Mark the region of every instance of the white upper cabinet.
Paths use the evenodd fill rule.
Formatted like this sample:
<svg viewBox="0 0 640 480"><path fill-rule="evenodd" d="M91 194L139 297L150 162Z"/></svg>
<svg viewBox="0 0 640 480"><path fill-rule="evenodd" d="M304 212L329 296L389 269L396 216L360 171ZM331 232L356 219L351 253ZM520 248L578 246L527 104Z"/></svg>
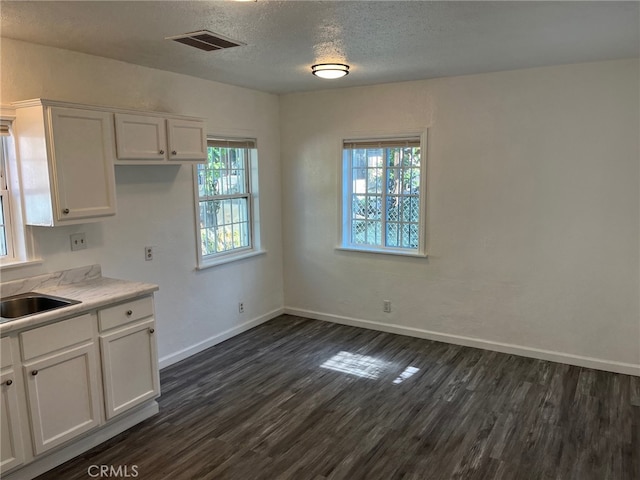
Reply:
<svg viewBox="0 0 640 480"><path fill-rule="evenodd" d="M188 161L205 162L207 158L207 142L205 129L205 125L203 121L197 121L174 119L167 119L167 125L169 152L169 160L173 162L176 161Z"/></svg>
<svg viewBox="0 0 640 480"><path fill-rule="evenodd" d="M16 103L16 138L24 195L26 223L30 225L51 226L92 222L116 214L114 159L115 155L115 146L113 122L113 113L81 108L71 108L39 101Z"/></svg>
<svg viewBox="0 0 640 480"><path fill-rule="evenodd" d="M24 216L27 225L54 226L95 222L116 214L115 181L114 165L160 165L207 162L206 123L200 118L153 112L140 112L104 106L92 106L40 99L12 103L16 113L14 128L18 159L24 197Z"/></svg>
<svg viewBox="0 0 640 480"><path fill-rule="evenodd" d="M205 162L207 157L205 123L202 119L173 118L161 116L139 115L124 113L116 113L115 118L117 159L116 164L164 164L188 162Z"/></svg>
<svg viewBox="0 0 640 480"><path fill-rule="evenodd" d="M137 160L162 161L166 160L167 148L165 122L164 118L139 115L123 114L115 114L116 144L117 156L118 160Z"/></svg>

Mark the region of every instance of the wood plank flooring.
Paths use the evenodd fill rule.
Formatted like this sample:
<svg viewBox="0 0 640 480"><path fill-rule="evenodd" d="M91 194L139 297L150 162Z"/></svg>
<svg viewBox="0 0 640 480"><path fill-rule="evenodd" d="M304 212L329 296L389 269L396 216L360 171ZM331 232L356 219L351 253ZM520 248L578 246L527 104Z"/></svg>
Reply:
<svg viewBox="0 0 640 480"><path fill-rule="evenodd" d="M42 480L87 480L89 465L137 466L138 480L216 479L293 479L297 480L362 479L483 479L525 480L529 479L640 480L640 378L633 377L283 315L162 371L162 393L158 415L38 478Z"/></svg>

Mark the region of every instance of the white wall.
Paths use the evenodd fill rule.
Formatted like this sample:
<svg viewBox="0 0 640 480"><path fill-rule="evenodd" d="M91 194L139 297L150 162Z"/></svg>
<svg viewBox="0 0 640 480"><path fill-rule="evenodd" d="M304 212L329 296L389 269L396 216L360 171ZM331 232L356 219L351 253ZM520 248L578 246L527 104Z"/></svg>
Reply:
<svg viewBox="0 0 640 480"><path fill-rule="evenodd" d="M157 283L161 287L156 296L159 348L159 356L167 363L180 357L167 357L194 346L201 348L226 331L280 309L283 303L278 104L277 96L92 56L2 38L1 45L1 79L0 101L4 104L14 101L40 97L75 102L207 117L210 134L233 131L258 138L260 180L259 184L262 242L267 254L201 271L195 271L196 247L191 166L117 166L116 171L118 213L116 217L99 223L57 228L35 228L35 234L44 263L38 266L2 272L2 279L7 280L96 263L100 263L106 276ZM79 231L86 232L89 249L70 253L69 234ZM155 261L144 262L143 248L147 245L155 245ZM245 314L238 314L237 304L241 299L245 305Z"/></svg>
<svg viewBox="0 0 640 480"><path fill-rule="evenodd" d="M116 167L118 217L100 223L35 231L44 261L43 265L2 272L3 281L98 262L106 275L156 283L160 356L170 361L185 348L189 353L250 320L278 311L285 303L292 312L458 342L518 351L536 356L539 350L558 352L560 360L586 356L605 366L640 367L640 302L638 61L623 60L288 95L281 97L59 49L1 39L1 103L37 97L207 117L212 134L234 130L259 137L261 224L265 255L199 272L195 271L195 240L190 167ZM397 133L429 126L427 236L429 260L337 251L340 139L358 133ZM85 251L69 252L69 234L84 230L90 247ZM156 245L155 261L143 261L143 246ZM393 313L382 314L382 299L392 300ZM248 313L237 314L238 300L244 300Z"/></svg>
<svg viewBox="0 0 640 480"><path fill-rule="evenodd" d="M280 102L283 199L285 303L289 311L327 319L570 361L572 356L595 358L594 366L608 368L619 361L618 370L640 372L639 267L639 81L637 60L622 60L286 95ZM338 251L339 141L355 133L399 133L429 126L427 221L428 260ZM382 313L382 299L392 300L392 314Z"/></svg>

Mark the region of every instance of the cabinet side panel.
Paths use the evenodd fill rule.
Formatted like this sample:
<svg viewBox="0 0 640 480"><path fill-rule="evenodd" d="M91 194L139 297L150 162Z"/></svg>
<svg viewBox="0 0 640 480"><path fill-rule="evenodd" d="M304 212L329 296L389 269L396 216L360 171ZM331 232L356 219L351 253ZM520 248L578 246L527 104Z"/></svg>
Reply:
<svg viewBox="0 0 640 480"><path fill-rule="evenodd" d="M52 226L54 221L52 216L53 208L50 193L50 178L51 174L49 168L44 126L44 114L42 105L17 109L16 114L15 129L18 160L20 168L22 185L22 192L25 209L25 220L28 225Z"/></svg>

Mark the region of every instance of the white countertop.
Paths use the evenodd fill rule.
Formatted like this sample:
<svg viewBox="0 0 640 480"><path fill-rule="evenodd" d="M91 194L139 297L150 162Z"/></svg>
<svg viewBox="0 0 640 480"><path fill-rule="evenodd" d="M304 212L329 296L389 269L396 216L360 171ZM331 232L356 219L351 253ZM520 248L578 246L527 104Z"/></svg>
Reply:
<svg viewBox="0 0 640 480"><path fill-rule="evenodd" d="M72 283L66 283L55 285L43 283L28 291L51 295L81 302L79 303L13 320L0 324L0 334L4 334L82 314L89 311L95 310L103 306L116 303L137 297L150 294L159 289L158 285L139 282L122 280L99 276L95 278L91 278Z"/></svg>

